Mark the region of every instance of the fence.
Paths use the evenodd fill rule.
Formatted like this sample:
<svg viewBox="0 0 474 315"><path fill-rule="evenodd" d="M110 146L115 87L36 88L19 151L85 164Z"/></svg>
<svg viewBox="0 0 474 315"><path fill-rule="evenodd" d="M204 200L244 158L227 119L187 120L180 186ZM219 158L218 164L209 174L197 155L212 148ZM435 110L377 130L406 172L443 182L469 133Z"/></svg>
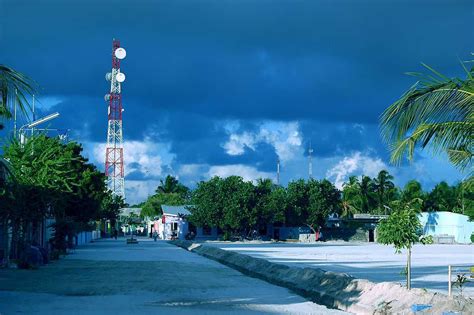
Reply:
<svg viewBox="0 0 474 315"><path fill-rule="evenodd" d="M452 289L453 285L457 286L460 290L461 296L462 294L463 287L471 282L474 282L474 266L456 266L448 265L448 295L451 299L452 295ZM456 277L455 281L453 281L453 271Z"/></svg>

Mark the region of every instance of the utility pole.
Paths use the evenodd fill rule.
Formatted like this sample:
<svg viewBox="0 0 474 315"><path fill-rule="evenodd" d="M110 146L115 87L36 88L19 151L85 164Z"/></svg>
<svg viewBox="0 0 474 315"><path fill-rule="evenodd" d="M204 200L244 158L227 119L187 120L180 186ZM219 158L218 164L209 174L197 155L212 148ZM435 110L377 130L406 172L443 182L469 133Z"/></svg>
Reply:
<svg viewBox="0 0 474 315"><path fill-rule="evenodd" d="M15 89L14 107L14 137L16 140L17 134L17 89Z"/></svg>

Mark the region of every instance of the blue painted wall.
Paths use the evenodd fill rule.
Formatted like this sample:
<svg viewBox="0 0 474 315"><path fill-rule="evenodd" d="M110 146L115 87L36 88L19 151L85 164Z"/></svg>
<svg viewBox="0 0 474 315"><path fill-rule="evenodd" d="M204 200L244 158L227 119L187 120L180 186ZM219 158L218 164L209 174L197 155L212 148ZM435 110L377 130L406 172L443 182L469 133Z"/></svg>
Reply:
<svg viewBox="0 0 474 315"><path fill-rule="evenodd" d="M474 222L469 222L466 215L448 212L423 212L420 216L420 221L423 227L424 234L429 235L438 235L445 234L454 236L456 243L471 243L470 237L474 230Z"/></svg>

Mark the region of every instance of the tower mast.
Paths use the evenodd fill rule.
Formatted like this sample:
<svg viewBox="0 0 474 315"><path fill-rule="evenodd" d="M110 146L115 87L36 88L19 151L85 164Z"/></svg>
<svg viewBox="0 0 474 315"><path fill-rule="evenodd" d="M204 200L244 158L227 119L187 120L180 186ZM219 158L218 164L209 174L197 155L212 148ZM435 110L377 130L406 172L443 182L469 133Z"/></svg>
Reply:
<svg viewBox="0 0 474 315"><path fill-rule="evenodd" d="M125 79L125 75L120 70L120 60L125 58L126 52L120 45L120 41L114 39L112 51L112 71L106 74L106 79L111 82L110 89L110 93L105 96L105 99L108 103L108 121L107 142L105 156L105 174L107 178L107 187L115 195L120 196L125 200L124 173L123 140L122 123L122 111L123 113L122 103L121 84Z"/></svg>
<svg viewBox="0 0 474 315"><path fill-rule="evenodd" d="M280 185L280 160L281 159L277 158L277 175L276 184L279 185Z"/></svg>
<svg viewBox="0 0 474 315"><path fill-rule="evenodd" d="M308 154L309 163L309 167L308 171L309 173L309 179L312 179L313 177L313 173L312 156L313 150L311 145L311 141L310 140Z"/></svg>

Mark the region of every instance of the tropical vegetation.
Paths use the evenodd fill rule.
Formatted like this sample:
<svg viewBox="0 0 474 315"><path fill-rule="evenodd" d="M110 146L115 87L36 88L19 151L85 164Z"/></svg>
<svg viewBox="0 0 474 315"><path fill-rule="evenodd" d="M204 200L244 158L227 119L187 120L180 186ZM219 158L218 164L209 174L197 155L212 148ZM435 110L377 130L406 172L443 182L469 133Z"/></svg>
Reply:
<svg viewBox="0 0 474 315"><path fill-rule="evenodd" d="M428 73L409 73L420 80L402 94L402 97L385 110L381 118L382 135L390 146L392 162L399 164L405 155L412 161L416 147L428 148L435 153L446 153L453 164L462 170L467 170L472 174L472 163L474 151L474 66L469 69L467 68L468 62L460 62L467 76L463 79L447 77L430 67L424 64L424 67L428 69Z"/></svg>

